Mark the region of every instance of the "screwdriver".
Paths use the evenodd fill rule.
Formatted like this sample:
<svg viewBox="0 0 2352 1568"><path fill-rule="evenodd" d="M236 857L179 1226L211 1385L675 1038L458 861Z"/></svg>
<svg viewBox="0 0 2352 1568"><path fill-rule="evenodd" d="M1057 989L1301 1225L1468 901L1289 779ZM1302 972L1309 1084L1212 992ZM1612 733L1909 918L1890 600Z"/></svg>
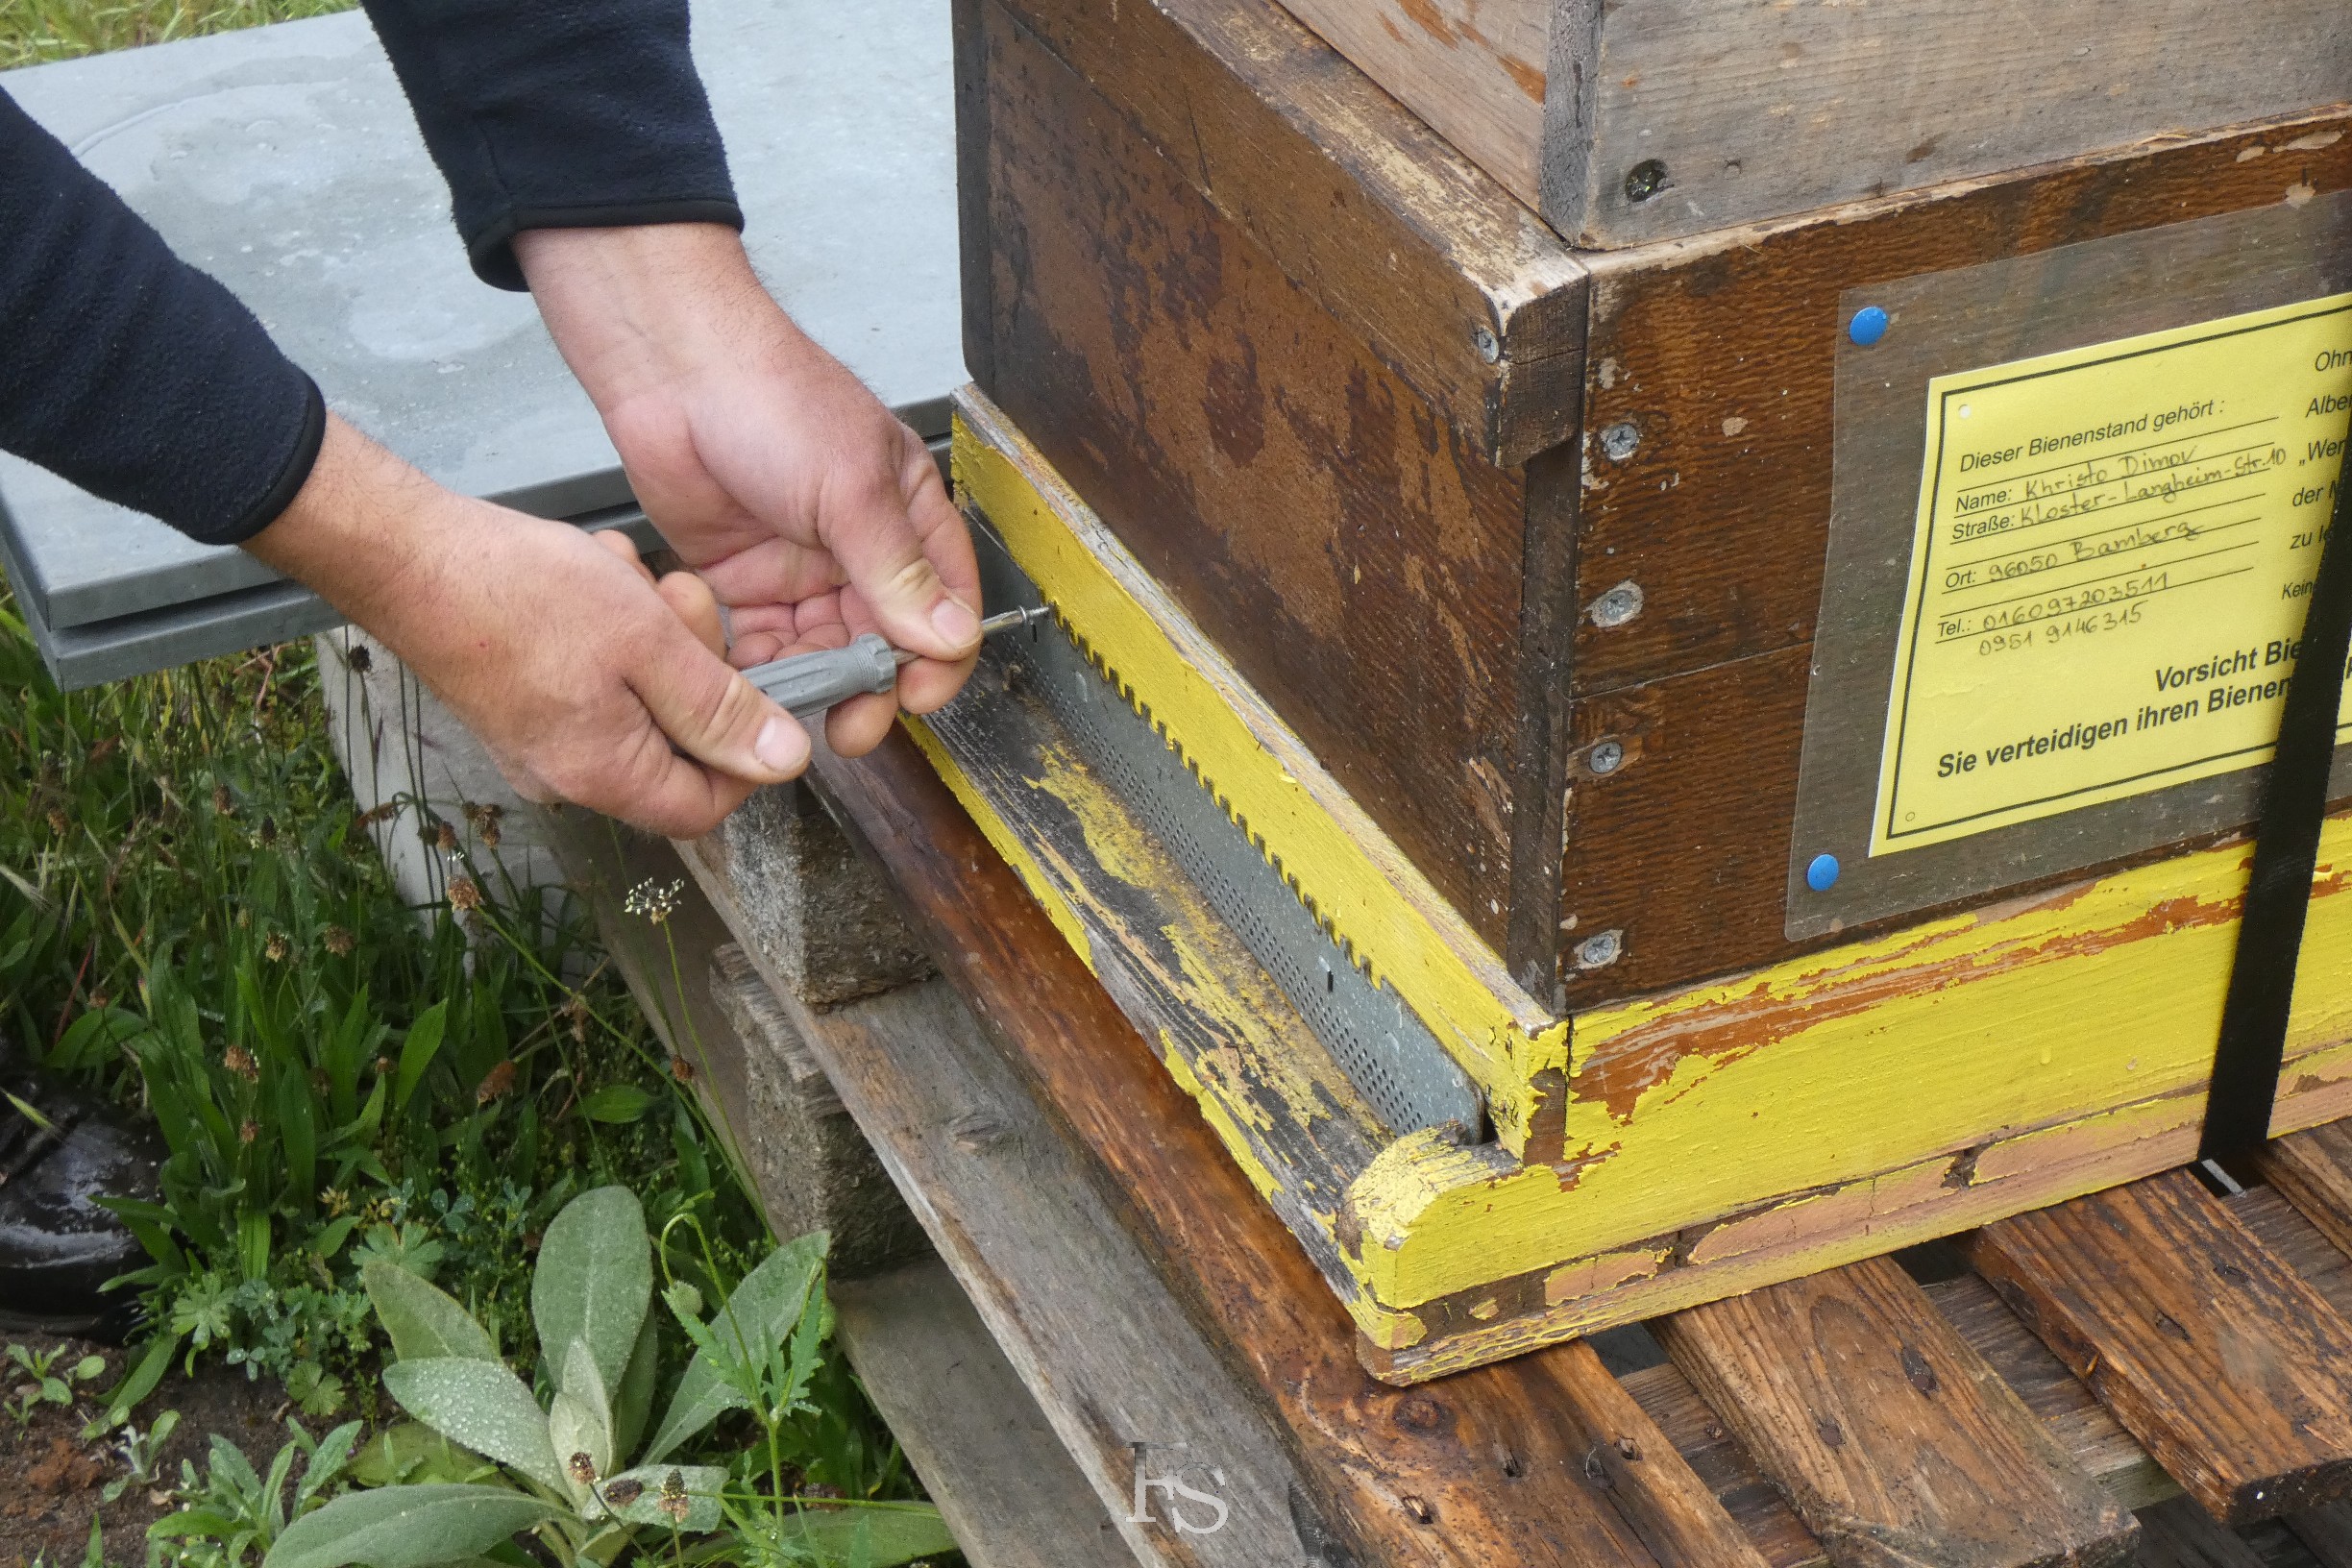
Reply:
<svg viewBox="0 0 2352 1568"><path fill-rule="evenodd" d="M843 648L797 654L759 665L743 672L747 680L797 719L808 723L845 698L864 693L888 693L894 689L897 669L922 655L894 648L878 633L867 632ZM988 618L979 624L982 637L1029 625L1050 613L1044 606L1010 610Z"/></svg>

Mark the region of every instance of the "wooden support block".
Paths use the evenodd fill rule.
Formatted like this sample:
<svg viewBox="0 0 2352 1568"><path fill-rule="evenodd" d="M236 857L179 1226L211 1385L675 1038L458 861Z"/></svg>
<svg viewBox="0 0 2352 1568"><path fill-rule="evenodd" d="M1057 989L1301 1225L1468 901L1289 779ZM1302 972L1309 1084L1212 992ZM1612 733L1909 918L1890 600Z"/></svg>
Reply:
<svg viewBox="0 0 2352 1568"><path fill-rule="evenodd" d="M2270 1140L2258 1160L2264 1176L2315 1227L2340 1249L2352 1254L2352 1122L2337 1122Z"/></svg>
<svg viewBox="0 0 2352 1568"><path fill-rule="evenodd" d="M2250 1544L2215 1521L2193 1498L2183 1497L2144 1511L2141 1516L2144 1527L2140 1558L2141 1568L2273 1568Z"/></svg>
<svg viewBox="0 0 2352 1568"><path fill-rule="evenodd" d="M2131 1519L2071 1459L1994 1369L1966 1343L1898 1263L1883 1257L1674 1314L1651 1325L1667 1350L1728 1428L1738 1434L1840 1568L2017 1568L2044 1564L2113 1565L2129 1559L2137 1534Z"/></svg>
<svg viewBox="0 0 2352 1568"><path fill-rule="evenodd" d="M857 1279L923 1258L930 1251L920 1230L815 1058L740 945L723 944L709 958L709 989L742 1046L748 1091L746 1159L772 1225L780 1237L824 1229L833 1237L829 1269L835 1280Z"/></svg>
<svg viewBox="0 0 2352 1568"><path fill-rule="evenodd" d="M2232 1214L2274 1256L2285 1262L2335 1308L2348 1322L2352 1322L2352 1260L2274 1187L2254 1187L2224 1199Z"/></svg>
<svg viewBox="0 0 2352 1568"><path fill-rule="evenodd" d="M1972 1262L2195 1500L2225 1522L2243 1523L2315 1507L2352 1491L2352 1328L2315 1289L2266 1248L2189 1174L2177 1171L1987 1226L1972 1239Z"/></svg>
<svg viewBox="0 0 2352 1568"><path fill-rule="evenodd" d="M825 1006L924 979L931 968L877 881L858 860L806 786L794 782L759 791L688 852L722 855L737 867L735 885L742 889L742 940L758 950L764 966L811 1005Z"/></svg>
<svg viewBox="0 0 2352 1568"><path fill-rule="evenodd" d="M1164 1280L1180 1292L1257 1407L1270 1412L1299 1460L1299 1476L1332 1530L1365 1565L1649 1564L1742 1560L1712 1496L1585 1351L1558 1350L1415 1389L1377 1384L1354 1361L1346 1316L1187 1097L912 746L896 735L865 760L822 759L820 779L904 898L916 928L936 950L959 955L944 969L1016 1075L1050 1109L1056 1131L1106 1182ZM877 1129L845 1081L842 1090L870 1131Z"/></svg>

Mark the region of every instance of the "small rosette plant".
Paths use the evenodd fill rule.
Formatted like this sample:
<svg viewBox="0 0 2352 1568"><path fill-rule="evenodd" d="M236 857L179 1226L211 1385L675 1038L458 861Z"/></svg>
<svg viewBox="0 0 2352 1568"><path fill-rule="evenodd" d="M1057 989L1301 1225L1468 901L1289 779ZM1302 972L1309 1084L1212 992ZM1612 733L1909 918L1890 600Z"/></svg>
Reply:
<svg viewBox="0 0 2352 1568"><path fill-rule="evenodd" d="M397 1358L383 1372L383 1386L416 1421L502 1468L500 1481L399 1484L347 1494L294 1522L269 1550L262 1568L416 1568L473 1561L527 1531L561 1563L614 1562L641 1529L668 1537L717 1531L725 1523L723 1468L669 1462L670 1456L744 1400L722 1363L822 1333L821 1274L827 1237L819 1234L785 1244L750 1272L694 1337L699 1344L660 1423L640 1450L654 1398L657 1352L651 1243L637 1198L614 1186L590 1191L567 1205L544 1234L532 1284L531 1311L553 1393L544 1409L527 1384L502 1361L492 1336L451 1296L394 1262L371 1262L362 1279Z"/></svg>

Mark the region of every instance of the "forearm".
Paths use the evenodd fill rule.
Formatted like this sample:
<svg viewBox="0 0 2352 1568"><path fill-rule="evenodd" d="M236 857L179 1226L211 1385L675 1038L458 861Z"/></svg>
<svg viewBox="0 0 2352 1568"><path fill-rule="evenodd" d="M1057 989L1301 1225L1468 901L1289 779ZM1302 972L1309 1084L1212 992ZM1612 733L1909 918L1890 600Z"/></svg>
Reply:
<svg viewBox="0 0 2352 1568"><path fill-rule="evenodd" d="M272 343L258 322L215 281L175 258L159 234L0 92L0 302L8 326L0 334L0 445L111 501L150 513L206 543L236 543L268 523L292 500L309 472L324 431L324 409L314 386Z"/></svg>

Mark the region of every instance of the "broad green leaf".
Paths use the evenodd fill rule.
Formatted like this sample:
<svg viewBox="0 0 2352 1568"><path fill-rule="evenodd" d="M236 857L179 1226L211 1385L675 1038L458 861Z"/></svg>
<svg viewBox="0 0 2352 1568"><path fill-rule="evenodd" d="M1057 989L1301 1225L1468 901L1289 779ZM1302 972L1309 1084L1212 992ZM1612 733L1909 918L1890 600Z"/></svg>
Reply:
<svg viewBox="0 0 2352 1568"><path fill-rule="evenodd" d="M580 1113L593 1120L615 1125L631 1123L641 1119L653 1101L645 1090L633 1085L616 1084L606 1086L584 1097L579 1103Z"/></svg>
<svg viewBox="0 0 2352 1568"><path fill-rule="evenodd" d="M159 1334L122 1381L107 1397L108 1409L102 1425L107 1428L119 1427L136 1406L149 1396L159 1383L184 1336L176 1334ZM96 1433L85 1433L86 1438Z"/></svg>
<svg viewBox="0 0 2352 1568"><path fill-rule="evenodd" d="M557 1389L551 1404L547 1422L551 1442L576 1504L586 1517L596 1518L601 1511L589 1485L575 1473L575 1461L584 1457L594 1478L610 1476L614 1465L612 1419L600 1374L585 1342L575 1337L566 1349Z"/></svg>
<svg viewBox="0 0 2352 1568"><path fill-rule="evenodd" d="M415 1020L404 1039L397 1069L392 1107L396 1114L405 1109L418 1084L439 1051L445 1036L448 1003L436 1002Z"/></svg>
<svg viewBox="0 0 2352 1568"><path fill-rule="evenodd" d="M847 1508L802 1510L786 1522L783 1531L786 1540L798 1539L815 1549L819 1561L857 1562L867 1568L886 1568L955 1551L957 1543L936 1508L928 1505L909 1504Z"/></svg>
<svg viewBox="0 0 2352 1568"><path fill-rule="evenodd" d="M372 1568L423 1568L478 1555L518 1532L563 1514L559 1507L500 1487L425 1484L349 1493L291 1524L263 1559L263 1568L338 1568L360 1562Z"/></svg>
<svg viewBox="0 0 2352 1568"><path fill-rule="evenodd" d="M596 1188L570 1202L549 1226L542 1240L531 1293L532 1313L544 1358L560 1370L565 1351L575 1337L586 1342L606 1390L620 1384L651 1298L651 1246L638 1199L623 1187Z"/></svg>
<svg viewBox="0 0 2352 1568"><path fill-rule="evenodd" d="M405 1410L455 1442L507 1465L552 1490L564 1489L559 1467L549 1436L547 1419L522 1381L502 1365L456 1357L400 1360L382 1370L382 1383Z"/></svg>
<svg viewBox="0 0 2352 1568"><path fill-rule="evenodd" d="M649 1311L645 1315L627 1366L612 1400L615 1461L622 1462L635 1452L649 1420L656 1384L659 1358L658 1314Z"/></svg>
<svg viewBox="0 0 2352 1568"><path fill-rule="evenodd" d="M721 1494L727 1477L723 1468L705 1466L644 1465L610 1479L603 1489L617 1518L628 1523L704 1533L718 1529L722 1519ZM669 1511L681 1499L684 1505L682 1515Z"/></svg>
<svg viewBox="0 0 2352 1568"><path fill-rule="evenodd" d="M714 1358L708 1349L697 1350L642 1460L653 1464L707 1427L725 1409L749 1408L754 1391L731 1385L724 1363L740 1360L762 1363L772 1348L784 1342L796 1327L829 1247L829 1234L818 1231L779 1246L743 1280L707 1326L722 1356Z"/></svg>
<svg viewBox="0 0 2352 1568"><path fill-rule="evenodd" d="M397 1360L450 1358L501 1363L496 1342L455 1299L409 1270L388 1261L375 1259L361 1268L361 1281L393 1345Z"/></svg>
<svg viewBox="0 0 2352 1568"><path fill-rule="evenodd" d="M348 1468L352 1478L365 1487L381 1487L403 1482L479 1482L496 1481L501 1474L492 1462L456 1445L419 1421L399 1421L380 1432L355 1455Z"/></svg>

